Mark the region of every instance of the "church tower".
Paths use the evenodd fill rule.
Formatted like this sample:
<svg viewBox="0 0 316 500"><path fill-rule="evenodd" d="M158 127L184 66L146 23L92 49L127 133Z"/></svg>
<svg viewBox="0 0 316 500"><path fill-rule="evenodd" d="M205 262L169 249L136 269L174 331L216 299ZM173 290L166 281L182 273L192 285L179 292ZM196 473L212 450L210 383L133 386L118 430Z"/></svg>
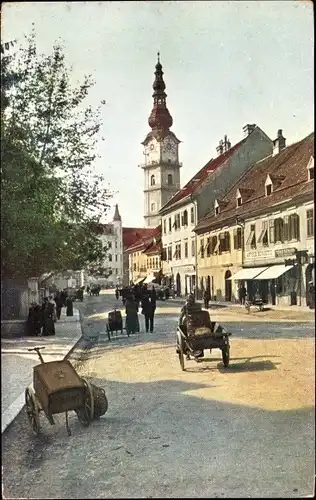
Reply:
<svg viewBox="0 0 316 500"><path fill-rule="evenodd" d="M180 188L180 166L178 152L180 141L170 129L173 123L173 120L166 105L165 83L164 83L162 67L158 52L158 60L155 69L155 79L153 85L153 108L149 117L148 122L151 129L143 142L145 162L141 166L144 171L144 217L145 227L156 227L160 222L159 211L162 207Z"/></svg>

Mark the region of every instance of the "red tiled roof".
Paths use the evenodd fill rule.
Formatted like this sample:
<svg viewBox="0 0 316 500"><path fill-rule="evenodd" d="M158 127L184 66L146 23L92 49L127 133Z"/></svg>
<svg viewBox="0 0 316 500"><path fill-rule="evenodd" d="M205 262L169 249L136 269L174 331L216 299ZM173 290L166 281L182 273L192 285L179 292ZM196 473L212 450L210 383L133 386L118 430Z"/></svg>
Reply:
<svg viewBox="0 0 316 500"><path fill-rule="evenodd" d="M123 227L123 245L124 249L126 249L131 246L133 245L142 238L148 237L152 234L153 228L141 228Z"/></svg>
<svg viewBox="0 0 316 500"><path fill-rule="evenodd" d="M245 138L239 142L224 153L214 159L212 159L194 175L190 181L181 189L162 207L161 212L170 207L181 200L194 193L203 183L210 173L214 171L233 155L248 138Z"/></svg>
<svg viewBox="0 0 316 500"><path fill-rule="evenodd" d="M214 207L210 207L210 211L199 223L194 229L198 233L220 226L227 220L246 217L253 213L256 213L270 208L289 199L294 199L303 195L309 195L313 197L314 191L314 181L308 181L308 177L307 166L311 156L314 155L314 132L301 141L287 147L277 155L268 157L258 162L245 172L242 176L228 192L223 200L228 203L217 216L214 212ZM265 183L268 173L272 180L277 180L273 188L273 193L269 196L265 196ZM243 199L240 207L236 207L236 192L238 188L242 194L245 191L251 195Z"/></svg>
<svg viewBox="0 0 316 500"><path fill-rule="evenodd" d="M145 232L139 236L138 237L135 241L130 244L126 249L128 252L131 251L142 250L146 248L153 240L154 237L160 235L161 233L161 227L159 226L155 228L144 228Z"/></svg>

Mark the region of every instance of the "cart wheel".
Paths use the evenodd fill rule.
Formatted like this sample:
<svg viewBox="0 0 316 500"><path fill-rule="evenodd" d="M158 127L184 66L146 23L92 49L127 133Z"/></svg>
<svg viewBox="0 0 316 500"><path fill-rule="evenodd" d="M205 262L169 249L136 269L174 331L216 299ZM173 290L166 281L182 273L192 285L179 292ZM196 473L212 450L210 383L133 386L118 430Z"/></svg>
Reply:
<svg viewBox="0 0 316 500"><path fill-rule="evenodd" d="M229 344L222 349L222 357L223 363L225 367L228 367L230 359L230 349Z"/></svg>
<svg viewBox="0 0 316 500"><path fill-rule="evenodd" d="M33 432L37 435L38 435L40 431L39 410L34 391L30 388L25 389L25 398L26 410L27 416L32 428Z"/></svg>
<svg viewBox="0 0 316 500"><path fill-rule="evenodd" d="M184 358L183 341L183 340L180 333L177 333L178 347L178 353L180 364L182 371L185 371Z"/></svg>
<svg viewBox="0 0 316 500"><path fill-rule="evenodd" d="M91 385L90 384L86 379L83 379L84 382L86 386L86 393L84 401L84 406L76 410L75 410L79 421L84 427L88 427L89 426L94 414L94 399Z"/></svg>
<svg viewBox="0 0 316 500"><path fill-rule="evenodd" d="M106 326L108 338L109 342L111 339L110 334L110 330L108 324Z"/></svg>

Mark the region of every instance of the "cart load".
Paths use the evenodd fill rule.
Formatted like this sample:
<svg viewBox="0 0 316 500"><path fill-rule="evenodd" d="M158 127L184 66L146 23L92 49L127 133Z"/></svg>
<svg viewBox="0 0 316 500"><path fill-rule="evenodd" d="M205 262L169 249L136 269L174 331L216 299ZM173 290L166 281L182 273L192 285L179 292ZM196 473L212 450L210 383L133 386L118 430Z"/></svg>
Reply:
<svg viewBox="0 0 316 500"><path fill-rule="evenodd" d="M213 348L221 349L223 362L225 367L229 366L230 352L229 337L231 334L222 326L219 323L211 321L208 311L199 309L186 314L182 322L177 329L177 351L182 370L184 370L184 354L187 360L193 359L199 362L204 355L204 350L209 349L211 353Z"/></svg>
<svg viewBox="0 0 316 500"><path fill-rule="evenodd" d="M119 330L122 334L123 332L123 320L122 316L121 311L114 309L115 310L109 312L108 314L108 318L106 324L106 328L108 336L109 341L113 335L114 332L118 332Z"/></svg>

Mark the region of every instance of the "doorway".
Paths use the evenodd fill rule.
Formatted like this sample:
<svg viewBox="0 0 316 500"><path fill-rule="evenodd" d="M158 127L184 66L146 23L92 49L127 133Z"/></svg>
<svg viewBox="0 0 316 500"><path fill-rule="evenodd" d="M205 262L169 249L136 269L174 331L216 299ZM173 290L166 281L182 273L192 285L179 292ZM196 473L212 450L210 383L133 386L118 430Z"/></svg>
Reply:
<svg viewBox="0 0 316 500"><path fill-rule="evenodd" d="M181 294L181 280L180 275L181 274L177 273L176 278L176 292L179 297Z"/></svg>
<svg viewBox="0 0 316 500"><path fill-rule="evenodd" d="M230 279L228 279L232 276L231 271L227 270L225 273L225 301L230 302L231 302L232 296L232 283Z"/></svg>

